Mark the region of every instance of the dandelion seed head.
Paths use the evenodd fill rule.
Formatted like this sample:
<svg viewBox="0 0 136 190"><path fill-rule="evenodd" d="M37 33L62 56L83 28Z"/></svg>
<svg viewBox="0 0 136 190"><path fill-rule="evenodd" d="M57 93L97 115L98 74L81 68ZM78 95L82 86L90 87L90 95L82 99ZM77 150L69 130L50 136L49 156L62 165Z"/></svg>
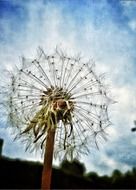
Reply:
<svg viewBox="0 0 136 190"><path fill-rule="evenodd" d="M112 101L108 96L107 90L102 81L102 76L97 76L94 70L94 63L90 61L85 62L79 57L69 57L57 48L55 52L51 55L48 55L39 47L37 58L32 60L22 57L22 64L21 68L16 68L16 71L11 72L10 83L8 83L8 87L4 88L6 93L8 94L8 97L4 99L8 115L8 121L17 131L16 139L21 139L26 145L26 150L32 151L36 147L44 151L48 130L55 130L56 132L54 154L55 157L65 157L69 158L78 157L82 154L88 154L90 150L90 146L96 146L98 149L98 142L101 138L106 140L106 129L111 123L108 114L108 108Z"/></svg>

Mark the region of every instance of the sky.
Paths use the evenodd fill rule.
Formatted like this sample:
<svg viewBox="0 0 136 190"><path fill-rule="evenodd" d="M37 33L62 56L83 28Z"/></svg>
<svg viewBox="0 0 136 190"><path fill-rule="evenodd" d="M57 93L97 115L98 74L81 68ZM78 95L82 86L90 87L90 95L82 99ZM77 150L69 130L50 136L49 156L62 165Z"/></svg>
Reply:
<svg viewBox="0 0 136 190"><path fill-rule="evenodd" d="M96 74L105 73L106 82L112 97L117 103L110 106L109 111L110 119L112 123L108 130L108 141L104 142L99 142L100 149L99 151L94 149L88 156L82 156L81 160L85 165L88 171L93 171L98 172L99 175L110 174L114 169L118 169L124 172L136 166L136 133L132 133L131 129L134 125L133 121L136 120L136 34L136 1L118 0L32 0L0 0L0 71L3 75L3 70L10 69L15 65L20 64L21 56L29 58L35 57L38 46L42 47L45 52L49 53L53 51L56 46L58 46L71 55L74 55L80 52L83 57L94 59ZM33 153L25 152L24 146L20 143L13 140L12 131L6 127L4 120L4 116L1 116L0 127L0 138L4 139L3 155L13 158L20 158L30 160L42 160L40 155ZM59 164L56 160L54 164Z"/></svg>

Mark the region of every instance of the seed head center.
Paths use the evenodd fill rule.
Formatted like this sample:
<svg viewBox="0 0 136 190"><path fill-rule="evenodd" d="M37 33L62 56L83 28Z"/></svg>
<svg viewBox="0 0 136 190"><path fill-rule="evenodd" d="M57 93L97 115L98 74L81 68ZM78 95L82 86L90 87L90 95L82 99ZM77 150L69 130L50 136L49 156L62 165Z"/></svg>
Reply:
<svg viewBox="0 0 136 190"><path fill-rule="evenodd" d="M74 109L74 102L71 101L70 98L71 95L70 94L66 92L61 88L55 87L57 88L52 87L48 89L46 90L48 91L44 91L44 95L42 95L40 101L40 105L44 106L48 106L50 107L50 111L56 118L58 123L61 120L66 123L69 123L71 119L71 115Z"/></svg>

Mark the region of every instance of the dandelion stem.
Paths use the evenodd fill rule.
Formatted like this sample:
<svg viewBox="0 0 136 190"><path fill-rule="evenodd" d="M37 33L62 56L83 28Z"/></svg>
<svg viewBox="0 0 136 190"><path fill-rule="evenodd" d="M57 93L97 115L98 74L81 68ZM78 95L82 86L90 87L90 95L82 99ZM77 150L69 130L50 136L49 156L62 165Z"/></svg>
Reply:
<svg viewBox="0 0 136 190"><path fill-rule="evenodd" d="M46 149L44 157L44 162L42 176L42 184L41 189L43 190L47 190L47 189L49 190L51 185L51 181L52 167L53 154L54 144L55 133L55 129L50 129L48 132L47 138L46 141L46 147L45 147Z"/></svg>

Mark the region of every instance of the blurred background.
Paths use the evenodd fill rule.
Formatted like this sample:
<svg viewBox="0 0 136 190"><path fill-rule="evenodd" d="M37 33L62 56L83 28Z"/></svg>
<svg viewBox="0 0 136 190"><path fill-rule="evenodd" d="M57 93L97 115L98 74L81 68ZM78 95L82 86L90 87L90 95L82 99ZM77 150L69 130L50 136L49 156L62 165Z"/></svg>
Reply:
<svg viewBox="0 0 136 190"><path fill-rule="evenodd" d="M120 1L110 0L103 0L99 1L89 0L41 0L37 1L31 0L26 1L20 0L0 0L0 72L6 69L13 70L14 66L20 64L22 55L28 58L35 58L37 47L40 46L48 53L52 53L57 45L72 56L80 52L82 57L89 58L95 62L95 68L97 75L105 73L105 80L111 96L117 103L109 107L109 114L112 125L107 129L108 137L108 142L99 142L100 151L96 150L91 147L89 156L82 155L80 159L81 163L79 161L67 162L62 163L58 160L54 160L54 165L58 168L53 170L53 184L59 184L55 186L59 188L60 182L57 182L61 179L59 175L66 175L65 183L71 184L71 189L75 187L72 181L76 181L80 177L86 181L82 182L93 186L94 180L97 185L99 180L105 180L104 184L114 185L117 183L124 188L123 184L128 184L128 188L134 187L133 177L136 173L134 168L136 165L136 137L134 121L136 118L136 79L135 75L136 71L136 56L135 52L136 42L136 1L118 0ZM38 188L39 182L35 179L40 179L41 171L41 163L43 159L39 153L34 153L25 152L25 147L19 141L13 141L13 133L6 121L6 117L0 113L0 138L4 139L3 151L2 152L3 156L0 161L0 171L3 179L0 183L4 183L8 177L16 177L12 182L16 179L16 183L24 184L17 179L17 175L20 180L24 178L18 175L24 175L26 181L26 174L30 175L33 180L28 180L29 188L34 187L34 184L29 185L30 181L37 183L36 186ZM34 170L37 174L33 176L33 172L29 173L27 168ZM26 167L22 173L20 169ZM67 173L65 168L70 168ZM11 171L11 175L5 171ZM36 161L38 164L32 162L30 161ZM77 173L82 174L77 177ZM19 161L20 159L28 161ZM111 178L105 176L112 176Z"/></svg>

